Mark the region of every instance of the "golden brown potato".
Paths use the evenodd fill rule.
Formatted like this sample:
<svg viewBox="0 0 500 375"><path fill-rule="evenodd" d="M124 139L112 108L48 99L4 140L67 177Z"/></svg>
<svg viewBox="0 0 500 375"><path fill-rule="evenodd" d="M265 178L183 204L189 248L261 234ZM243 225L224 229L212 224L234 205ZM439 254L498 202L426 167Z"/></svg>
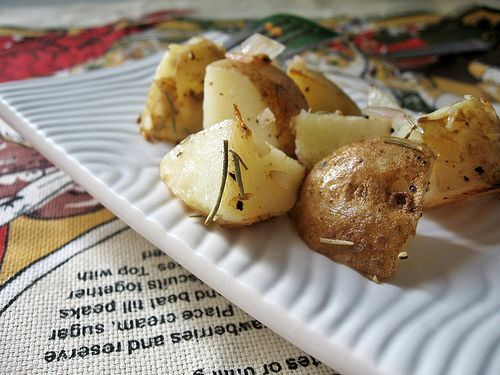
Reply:
<svg viewBox="0 0 500 375"><path fill-rule="evenodd" d="M434 155L428 148L401 140L372 139L351 144L343 147L316 164L304 182L299 200L294 212L299 234L311 248L335 261L345 264L373 279L383 280L394 275L400 260L398 256L404 249L414 235L422 211L423 197L427 187ZM403 145L391 142L403 142Z"/></svg>
<svg viewBox="0 0 500 375"><path fill-rule="evenodd" d="M340 111L345 115L353 115L358 116L362 115L361 111L353 100L338 86L322 73L308 69L301 58L295 58L290 64L288 68L287 74L295 83L304 95L310 108L311 112L316 112L320 111L333 112Z"/></svg>
<svg viewBox="0 0 500 375"><path fill-rule="evenodd" d="M474 195L500 191L500 122L491 104L481 98L469 97L462 101L421 117L418 121L418 125L424 130L423 142L429 146L437 156L435 166L431 176L430 186L424 202L425 207L430 207L458 200Z"/></svg>
<svg viewBox="0 0 500 375"><path fill-rule="evenodd" d="M283 71L271 64L270 60L264 56L258 56L236 55L231 59L216 61L208 66L205 81L205 94L203 106L204 113L203 126L207 128L226 119L235 119L234 104L238 107L244 121L254 134L291 156L294 152L295 144L295 131L290 125L290 118L307 108L307 103L303 95L294 83ZM261 123L261 115L266 109L273 113L267 117L272 120Z"/></svg>
<svg viewBox="0 0 500 375"><path fill-rule="evenodd" d="M223 58L225 51L214 43L204 38L195 38L182 45L172 44L157 68L154 80L150 88L145 109L140 118L139 124L141 134L148 140L156 139L176 142L182 140L188 135L202 129L202 119L203 85L206 67L209 63Z"/></svg>

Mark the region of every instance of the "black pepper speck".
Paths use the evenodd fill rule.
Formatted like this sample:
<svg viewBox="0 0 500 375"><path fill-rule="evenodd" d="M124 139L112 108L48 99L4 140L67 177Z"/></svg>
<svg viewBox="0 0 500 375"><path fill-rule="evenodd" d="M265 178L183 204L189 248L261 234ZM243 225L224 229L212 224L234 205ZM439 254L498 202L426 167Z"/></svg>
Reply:
<svg viewBox="0 0 500 375"><path fill-rule="evenodd" d="M243 211L243 206L244 208L243 202L240 200L238 200L236 205L236 209L240 211Z"/></svg>
<svg viewBox="0 0 500 375"><path fill-rule="evenodd" d="M484 173L486 171L482 168L484 167L479 166L475 168L474 167L474 171L480 175Z"/></svg>

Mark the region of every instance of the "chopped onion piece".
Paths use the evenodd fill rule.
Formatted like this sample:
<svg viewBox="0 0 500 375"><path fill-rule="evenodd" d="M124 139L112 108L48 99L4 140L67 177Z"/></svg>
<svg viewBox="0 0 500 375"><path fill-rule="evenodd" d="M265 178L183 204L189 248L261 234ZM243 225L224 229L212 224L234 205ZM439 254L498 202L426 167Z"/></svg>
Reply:
<svg viewBox="0 0 500 375"><path fill-rule="evenodd" d="M404 121L396 121L392 123L394 131L392 135L392 136L400 138L407 138L410 134L414 128L414 125L407 121L402 120Z"/></svg>
<svg viewBox="0 0 500 375"><path fill-rule="evenodd" d="M255 61L256 57L251 55L248 55L240 53L226 52L225 57L229 60L237 61L245 63L251 63Z"/></svg>
<svg viewBox="0 0 500 375"><path fill-rule="evenodd" d="M363 113L371 117L382 117L388 119L392 121L403 120L407 118L408 112L401 109L398 109L387 107L370 106L363 109Z"/></svg>
<svg viewBox="0 0 500 375"><path fill-rule="evenodd" d="M401 109L401 108L396 98L390 92L381 90L381 89L375 86L371 85L369 89L367 98L368 106L373 107L384 107L396 109Z"/></svg>
<svg viewBox="0 0 500 375"><path fill-rule="evenodd" d="M422 129L418 127L417 120L415 116L411 112L400 109L397 109L385 107L368 107L363 109L363 113L371 118L375 118L380 117L388 119L391 121L391 126L393 130L392 137L405 138L417 141L421 141L421 137Z"/></svg>
<svg viewBox="0 0 500 375"><path fill-rule="evenodd" d="M276 122L276 118L272 111L267 106L257 117L257 122L262 126L267 126Z"/></svg>
<svg viewBox="0 0 500 375"><path fill-rule="evenodd" d="M286 47L282 44L276 41L261 34L257 33L252 35L241 43L241 53L248 55L260 55L264 54L268 56L271 60L275 58L279 55L284 51Z"/></svg>

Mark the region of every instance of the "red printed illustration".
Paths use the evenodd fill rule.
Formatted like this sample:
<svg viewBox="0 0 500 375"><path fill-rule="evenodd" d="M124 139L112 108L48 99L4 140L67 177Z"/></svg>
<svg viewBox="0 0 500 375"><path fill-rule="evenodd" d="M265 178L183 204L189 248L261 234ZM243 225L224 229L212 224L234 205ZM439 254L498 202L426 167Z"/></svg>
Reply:
<svg viewBox="0 0 500 375"><path fill-rule="evenodd" d="M0 284L5 281L32 262L58 248L80 234L106 221L113 219L113 215L103 208L97 201L75 184L63 173L55 168L52 164L36 151L24 145L0 139Z"/></svg>
<svg viewBox="0 0 500 375"><path fill-rule="evenodd" d="M114 216L39 153L27 145L17 136L13 137L16 141L2 139L2 127L0 127L0 287L27 267L77 238L107 222L115 220ZM146 15L137 21L123 20L107 25L85 29L57 30L32 30L9 28L0 28L0 82L4 82L35 77L52 75L61 71L76 67L84 63L89 64L112 50L125 36L145 31L160 23L177 18L187 12L183 10L168 10Z"/></svg>

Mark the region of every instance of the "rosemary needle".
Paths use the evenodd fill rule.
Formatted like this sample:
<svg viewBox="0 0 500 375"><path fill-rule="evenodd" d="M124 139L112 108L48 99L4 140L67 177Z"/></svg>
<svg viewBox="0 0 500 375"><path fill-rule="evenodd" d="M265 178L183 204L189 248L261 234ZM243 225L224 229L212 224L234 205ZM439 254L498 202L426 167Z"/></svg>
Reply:
<svg viewBox="0 0 500 375"><path fill-rule="evenodd" d="M221 203L224 190L226 182L228 171L228 140L223 140L223 163L221 183L218 196L216 202L214 206L205 220L205 224L207 224L214 219L217 213Z"/></svg>
<svg viewBox="0 0 500 375"><path fill-rule="evenodd" d="M168 93L166 91L165 93L166 99L169 105L172 115L172 124L173 132L176 133L176 118L175 109L171 99Z"/></svg>
<svg viewBox="0 0 500 375"><path fill-rule="evenodd" d="M334 245L338 245L351 246L355 244L351 241L334 239L326 238L321 237L319 240L320 243Z"/></svg>
<svg viewBox="0 0 500 375"><path fill-rule="evenodd" d="M172 114L172 124L173 132L176 133L176 118L175 109L172 101L168 93L168 92L162 90L161 86L155 81L154 82L158 88L165 96L167 102L169 106L170 110Z"/></svg>
<svg viewBox="0 0 500 375"><path fill-rule="evenodd" d="M413 149L418 151L422 152L422 148L420 146L412 144L412 143L401 140L396 139L396 137L384 137L383 140L386 143L390 143Z"/></svg>
<svg viewBox="0 0 500 375"><path fill-rule="evenodd" d="M407 122L409 123L411 127L408 132L408 134L403 138L405 139L409 139L409 138L414 130L415 131L421 134L425 133L424 132L422 128L418 126L418 125L408 114L406 117Z"/></svg>
<svg viewBox="0 0 500 375"><path fill-rule="evenodd" d="M229 150L229 151L233 157L233 160L235 168L235 175L239 190L240 198L243 199L245 195L243 181L241 172L240 163L242 164L246 171L248 168L244 162L241 158L235 151L231 150Z"/></svg>

